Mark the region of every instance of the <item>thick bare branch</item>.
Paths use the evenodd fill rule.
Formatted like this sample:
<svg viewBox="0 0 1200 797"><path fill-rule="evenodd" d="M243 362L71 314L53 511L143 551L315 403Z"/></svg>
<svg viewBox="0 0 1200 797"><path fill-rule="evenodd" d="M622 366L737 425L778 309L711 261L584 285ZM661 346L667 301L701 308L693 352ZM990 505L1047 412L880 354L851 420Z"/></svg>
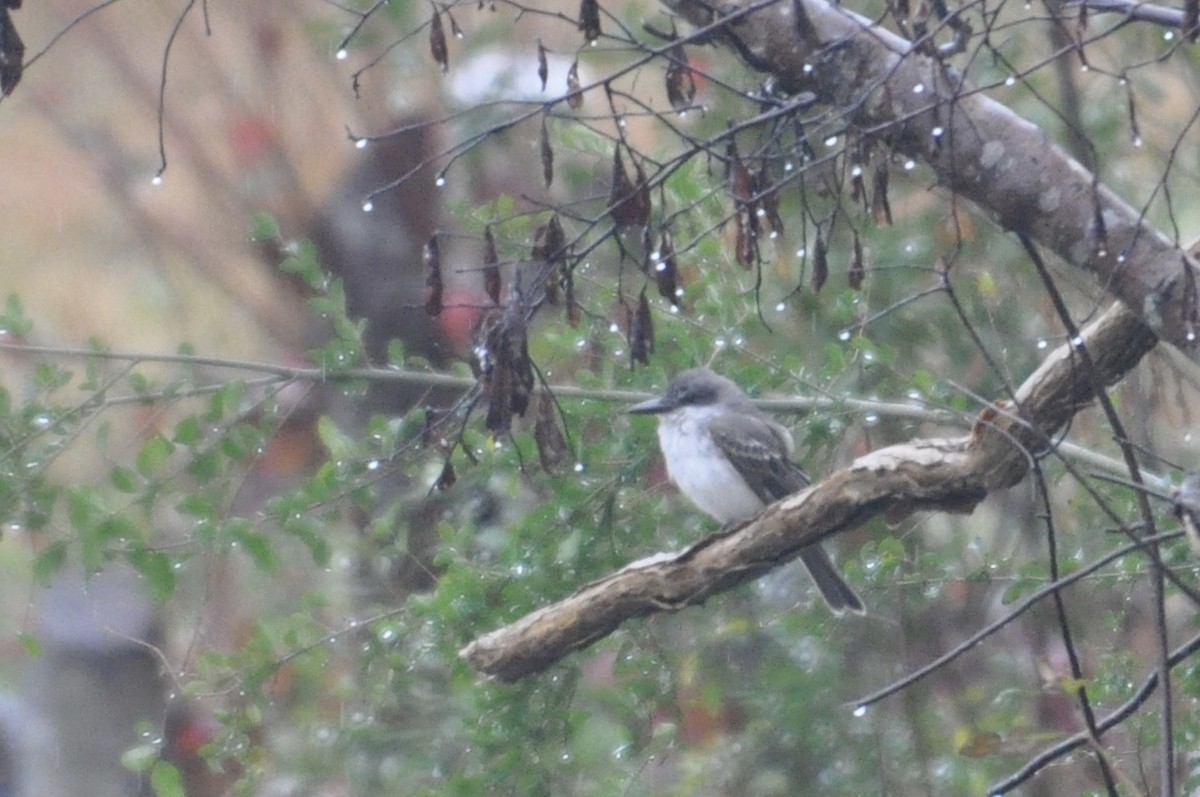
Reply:
<svg viewBox="0 0 1200 797"><path fill-rule="evenodd" d="M1087 345L1101 382L1111 385L1136 364L1157 342L1153 334L1125 307L1117 304L1081 333L1081 339L1056 349L1016 393L1020 411L989 410L971 435L957 438L916 440L870 453L810 488L768 507L760 516L738 529L713 535L684 550L642 560L585 587L563 601L544 608L470 643L461 653L476 670L504 681L517 681L606 636L627 620L702 603L710 596L757 577L793 559L803 547L856 526L883 512L893 519L916 510L971 511L989 490L1019 482L1027 470L1031 451L1049 450L1052 435L1093 398L1092 382L1080 374L1077 345Z"/></svg>
<svg viewBox="0 0 1200 797"><path fill-rule="evenodd" d="M1110 294L1126 304L1153 331L1198 362L1195 280L1184 278L1185 269L1196 269L1195 262L1049 139L1043 130L970 87L952 67L918 52L911 43L840 7L818 0L781 0L773 3L733 0L719 8L731 21L722 29L726 40L752 67L772 74L787 91L813 93L822 102L845 112L852 126L885 142L897 152L928 164L943 187L977 204L1005 228L1022 233L1074 266L1090 272ZM693 23L712 24L714 6L705 0L666 0L669 6Z"/></svg>

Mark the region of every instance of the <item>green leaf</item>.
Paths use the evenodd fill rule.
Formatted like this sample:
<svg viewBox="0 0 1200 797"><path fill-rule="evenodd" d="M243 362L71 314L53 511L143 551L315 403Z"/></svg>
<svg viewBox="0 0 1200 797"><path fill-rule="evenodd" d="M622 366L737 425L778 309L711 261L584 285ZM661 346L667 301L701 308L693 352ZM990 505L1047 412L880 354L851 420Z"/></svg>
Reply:
<svg viewBox="0 0 1200 797"><path fill-rule="evenodd" d="M179 422L174 429L173 441L179 445L191 446L196 444L201 440L202 432L199 420L196 416L188 416Z"/></svg>
<svg viewBox="0 0 1200 797"><path fill-rule="evenodd" d="M39 658L43 655L43 648L40 640L37 636L22 631L18 636L19 641L26 654L32 657Z"/></svg>
<svg viewBox="0 0 1200 797"><path fill-rule="evenodd" d="M254 217L250 237L252 241L272 241L281 239L281 231L278 222L272 215L265 213L257 213Z"/></svg>
<svg viewBox="0 0 1200 797"><path fill-rule="evenodd" d="M39 584L48 585L52 579L66 563L68 551L66 541L58 540L50 544L40 551L33 563L33 574L35 579Z"/></svg>
<svg viewBox="0 0 1200 797"><path fill-rule="evenodd" d="M185 797L185 792L181 775L176 767L166 761L160 760L155 763L151 770L150 783L157 797Z"/></svg>
<svg viewBox="0 0 1200 797"><path fill-rule="evenodd" d="M116 489L124 493L132 493L137 491L138 487L137 475L130 469L124 466L115 466L110 474L110 481Z"/></svg>
<svg viewBox="0 0 1200 797"><path fill-rule="evenodd" d="M170 457L174 450L174 446L168 439L161 435L155 435L144 443L136 458L136 468L145 478L150 478L159 473L164 469Z"/></svg>
<svg viewBox="0 0 1200 797"><path fill-rule="evenodd" d="M359 454L357 445L354 439L342 432L329 416L321 416L318 422L317 429L319 438L329 452L331 459L335 462L339 462L357 457Z"/></svg>
<svg viewBox="0 0 1200 797"><path fill-rule="evenodd" d="M131 564L144 578L154 600L160 603L164 603L174 594L176 579L173 560L165 554L147 549L138 549L131 552L128 557Z"/></svg>
<svg viewBox="0 0 1200 797"><path fill-rule="evenodd" d="M147 771L158 762L160 752L158 746L150 743L138 745L124 752L121 757L121 765L133 772L142 773Z"/></svg>

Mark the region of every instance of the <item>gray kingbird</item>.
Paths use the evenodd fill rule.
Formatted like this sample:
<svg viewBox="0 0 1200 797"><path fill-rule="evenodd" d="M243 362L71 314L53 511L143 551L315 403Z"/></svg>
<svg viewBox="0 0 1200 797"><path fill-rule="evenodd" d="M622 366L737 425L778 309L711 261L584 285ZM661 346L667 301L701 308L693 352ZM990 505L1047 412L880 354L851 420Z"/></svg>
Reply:
<svg viewBox="0 0 1200 797"><path fill-rule="evenodd" d="M795 444L789 431L763 414L736 384L704 367L681 372L670 382L664 395L629 407L630 414L657 414L660 445L670 478L692 503L724 525L749 519L771 503L800 490L811 482L791 458ZM859 597L837 572L823 548L818 543L805 548L799 555L827 604L836 613L866 611Z"/></svg>

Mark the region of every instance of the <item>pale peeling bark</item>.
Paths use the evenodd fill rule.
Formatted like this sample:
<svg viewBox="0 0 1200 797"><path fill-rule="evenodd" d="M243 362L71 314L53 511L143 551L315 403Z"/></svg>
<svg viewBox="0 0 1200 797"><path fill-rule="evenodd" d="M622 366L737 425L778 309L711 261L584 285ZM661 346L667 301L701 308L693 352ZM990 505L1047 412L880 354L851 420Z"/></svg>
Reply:
<svg viewBox="0 0 1200 797"><path fill-rule="evenodd" d="M992 489L1012 485L1026 474L1030 453L1048 448L1054 432L1091 400L1093 379L1084 374L1073 347L1068 343L1049 355L1039 369L1018 390L1020 414L989 410L971 435L956 438L920 439L874 451L802 492L769 506L761 515L738 529L712 535L684 550L644 559L580 589L573 595L473 641L460 652L480 673L508 682L519 680L606 636L627 620L702 603L710 596L755 578L795 558L803 547L856 526L881 513L895 519L915 510L969 512ZM1080 335L1096 365L1098 383L1112 385L1155 345L1155 336L1131 313L1117 304Z"/></svg>

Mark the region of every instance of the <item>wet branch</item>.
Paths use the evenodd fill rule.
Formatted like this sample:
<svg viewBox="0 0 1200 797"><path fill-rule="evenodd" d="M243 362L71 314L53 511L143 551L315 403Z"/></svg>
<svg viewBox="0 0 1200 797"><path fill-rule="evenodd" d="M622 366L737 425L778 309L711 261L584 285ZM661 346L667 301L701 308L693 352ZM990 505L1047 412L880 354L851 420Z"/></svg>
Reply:
<svg viewBox="0 0 1200 797"><path fill-rule="evenodd" d="M701 604L708 598L757 577L794 559L805 546L855 527L880 514L895 521L912 512L926 510L968 512L992 490L1012 486L1026 475L1034 452L1049 452L1054 434L1094 398L1093 379L1111 386L1153 348L1156 338L1131 312L1116 304L1079 335L1092 354L1092 377L1086 375L1070 342L1051 353L1016 392L1016 404L987 409L970 435L956 438L918 439L872 452L806 490L776 503L742 527L712 535L681 551L645 558L509 625L478 638L460 651L472 667L483 674L509 683L541 671L575 651L588 647L631 619Z"/></svg>

